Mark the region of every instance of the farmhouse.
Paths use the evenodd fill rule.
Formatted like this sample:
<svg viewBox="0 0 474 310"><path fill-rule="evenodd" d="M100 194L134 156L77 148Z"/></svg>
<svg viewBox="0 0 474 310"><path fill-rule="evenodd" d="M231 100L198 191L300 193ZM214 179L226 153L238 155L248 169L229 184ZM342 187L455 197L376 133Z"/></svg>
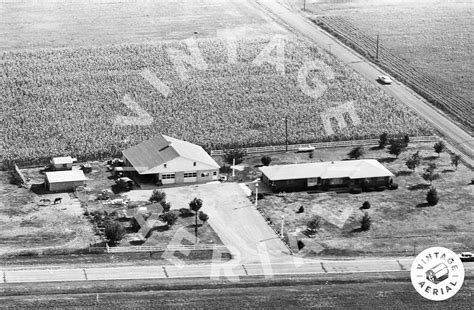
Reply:
<svg viewBox="0 0 474 310"><path fill-rule="evenodd" d="M45 188L52 192L67 191L73 191L76 187L80 186L84 186L86 178L82 170L67 170L69 171L46 172L45 175Z"/></svg>
<svg viewBox="0 0 474 310"><path fill-rule="evenodd" d="M125 165L132 168L137 173L141 176L145 176L152 177L153 181L162 184L188 183L214 180L218 180L218 172L220 167L202 147L188 142L176 139L164 135L160 135L151 139L145 141L122 152Z"/></svg>
<svg viewBox="0 0 474 310"><path fill-rule="evenodd" d="M372 188L386 186L388 187L392 182L393 174L375 159L368 159L366 160L354 160L313 163L281 165L263 167L260 168L262 175L261 180L275 192L311 189L315 189L327 190L331 188L339 188L343 187L354 188Z"/></svg>
<svg viewBox="0 0 474 310"><path fill-rule="evenodd" d="M69 156L65 156L67 157L56 157L51 159L51 169L54 170L58 171L65 170L71 170L72 168L72 164L78 160Z"/></svg>

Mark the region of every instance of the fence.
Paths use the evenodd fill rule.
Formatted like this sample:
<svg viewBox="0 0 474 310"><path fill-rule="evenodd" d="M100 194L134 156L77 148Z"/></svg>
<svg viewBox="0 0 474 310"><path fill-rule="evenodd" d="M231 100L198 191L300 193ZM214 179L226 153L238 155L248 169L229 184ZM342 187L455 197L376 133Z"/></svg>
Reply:
<svg viewBox="0 0 474 310"><path fill-rule="evenodd" d="M127 253L150 252L159 252L172 251L170 252L181 251L183 252L188 251L200 251L207 250L224 252L228 252L227 246L222 245L202 244L192 245L179 245L157 246L139 246L117 247L110 247L106 244L105 248L105 252L110 253Z"/></svg>
<svg viewBox="0 0 474 310"><path fill-rule="evenodd" d="M276 152L281 152L286 150L286 147L290 151L296 151L302 147L306 147L309 145L318 149L324 148L343 147L353 147L362 145L367 146L378 145L378 139L367 139L365 140L349 140L345 141L325 142L298 144L270 146L258 147L242 148L242 150L245 150L247 154L267 153ZM436 136L418 136L416 137L410 137L410 142L418 143L423 142L432 142L440 140L440 138ZM225 154L225 150L211 150L211 156L221 156Z"/></svg>

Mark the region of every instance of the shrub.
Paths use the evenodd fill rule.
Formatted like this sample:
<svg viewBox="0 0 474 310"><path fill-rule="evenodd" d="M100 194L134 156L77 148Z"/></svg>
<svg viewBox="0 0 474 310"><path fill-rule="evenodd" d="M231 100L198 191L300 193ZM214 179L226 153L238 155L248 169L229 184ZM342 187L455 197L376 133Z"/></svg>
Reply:
<svg viewBox="0 0 474 310"><path fill-rule="evenodd" d="M439 201L439 197L436 188L432 188L428 191L426 199L428 204L431 206L432 206L436 205Z"/></svg>
<svg viewBox="0 0 474 310"><path fill-rule="evenodd" d="M125 229L123 226L120 222L112 221L107 221L105 225L105 235L108 241L112 242L114 244L121 240L122 240L125 235Z"/></svg>
<svg viewBox="0 0 474 310"><path fill-rule="evenodd" d="M388 140L388 134L386 132L382 133L379 137L379 148L385 148L386 144L387 146Z"/></svg>
<svg viewBox="0 0 474 310"><path fill-rule="evenodd" d="M405 148L406 147L407 147L410 141L409 135L407 134L405 134L403 140Z"/></svg>
<svg viewBox="0 0 474 310"><path fill-rule="evenodd" d="M270 157L266 155L262 157L261 160L262 164L265 166L269 166L272 160L271 157Z"/></svg>
<svg viewBox="0 0 474 310"><path fill-rule="evenodd" d="M404 142L401 140L396 139L392 139L391 141L390 139L390 143L388 152L391 154L396 156L396 158L403 152L404 148Z"/></svg>
<svg viewBox="0 0 474 310"><path fill-rule="evenodd" d="M166 197L166 193L160 190L156 189L154 190L153 191L151 197L150 196L149 201L153 202L157 202L159 203L163 201L165 201Z"/></svg>
<svg viewBox="0 0 474 310"><path fill-rule="evenodd" d="M246 151L242 149L238 148L232 148L234 149L229 149L224 152L224 157L223 155L224 161L228 164L233 164L234 159L235 159L235 163L236 165L242 163L244 158L246 155Z"/></svg>
<svg viewBox="0 0 474 310"><path fill-rule="evenodd" d="M357 159L364 155L364 148L361 146L356 146L358 147L354 147L347 155L352 159Z"/></svg>
<svg viewBox="0 0 474 310"><path fill-rule="evenodd" d="M364 215L361 220L361 230L366 231L368 231L370 229L372 222L370 217L366 211L364 214Z"/></svg>
<svg viewBox="0 0 474 310"><path fill-rule="evenodd" d="M316 216L307 223L307 231L311 234L313 234L317 232L317 231L321 226L322 222L320 217L318 216Z"/></svg>
<svg viewBox="0 0 474 310"><path fill-rule="evenodd" d="M209 216L205 213L201 211L200 211L198 216L199 218L199 220L203 221L201 222L206 222L209 218Z"/></svg>
<svg viewBox="0 0 474 310"><path fill-rule="evenodd" d="M455 166L456 170L457 170L459 162L461 158L461 156L457 154L453 154L451 157L451 165Z"/></svg>
<svg viewBox="0 0 474 310"><path fill-rule="evenodd" d="M440 157L440 153L444 151L445 147L446 147L443 141L438 141L440 142L435 143L433 147L436 153L438 153L438 157Z"/></svg>
<svg viewBox="0 0 474 310"><path fill-rule="evenodd" d="M169 212L171 208L171 203L169 202L167 202L163 200L160 202L160 206L161 205L163 209L163 213Z"/></svg>
<svg viewBox="0 0 474 310"><path fill-rule="evenodd" d="M365 201L362 206L361 209L369 209L371 207L370 202L366 201Z"/></svg>
<svg viewBox="0 0 474 310"><path fill-rule="evenodd" d="M160 216L161 220L167 223L168 227L173 225L177 220L177 215L175 213L171 212L165 212Z"/></svg>
<svg viewBox="0 0 474 310"><path fill-rule="evenodd" d="M398 189L398 186L400 186L396 183L392 183L389 188L389 190L394 190Z"/></svg>

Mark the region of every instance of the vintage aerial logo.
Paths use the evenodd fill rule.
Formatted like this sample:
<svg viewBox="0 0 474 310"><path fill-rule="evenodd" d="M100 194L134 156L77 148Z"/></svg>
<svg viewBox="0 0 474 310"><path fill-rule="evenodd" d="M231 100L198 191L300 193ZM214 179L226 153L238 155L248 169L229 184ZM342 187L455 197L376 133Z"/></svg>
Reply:
<svg viewBox="0 0 474 310"><path fill-rule="evenodd" d="M414 287L418 293L429 300L438 301L442 301L451 298L459 291L463 284L464 280L464 268L460 259L455 253L448 249L441 247L433 247L425 250L418 254L413 263L411 269L411 280Z"/></svg>

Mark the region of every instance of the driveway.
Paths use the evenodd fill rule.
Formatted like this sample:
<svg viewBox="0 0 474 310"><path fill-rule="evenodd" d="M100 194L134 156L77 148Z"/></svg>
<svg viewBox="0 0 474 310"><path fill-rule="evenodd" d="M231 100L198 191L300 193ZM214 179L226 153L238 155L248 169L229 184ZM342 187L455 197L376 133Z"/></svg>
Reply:
<svg viewBox="0 0 474 310"><path fill-rule="evenodd" d="M249 201L240 185L236 183L218 183L214 184L202 184L162 189L167 195L166 200L171 203L172 209L189 208L188 204L195 196L203 200L203 206L201 210L209 215L209 223L216 232L222 241L234 255L235 259L243 263L261 262L265 263L285 260L289 252L288 248L268 225L262 216ZM152 190L135 190L129 192L128 196L133 200L149 200Z"/></svg>

